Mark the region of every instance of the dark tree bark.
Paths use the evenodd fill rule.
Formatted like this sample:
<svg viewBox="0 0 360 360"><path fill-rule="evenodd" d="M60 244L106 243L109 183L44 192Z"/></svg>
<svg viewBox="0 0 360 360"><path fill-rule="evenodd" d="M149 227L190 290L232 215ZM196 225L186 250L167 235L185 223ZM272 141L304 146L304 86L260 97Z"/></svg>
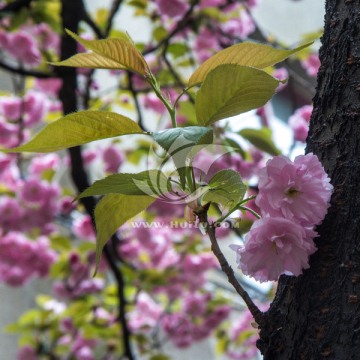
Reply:
<svg viewBox="0 0 360 360"><path fill-rule="evenodd" d="M326 0L325 28L320 53L321 66L318 76L318 83L306 152L312 152L317 155L331 178L335 189L332 198L331 207L323 223L317 229L320 235L316 242L318 250L310 259L310 268L297 278L285 276L281 277L275 298L266 316L266 324L261 330L258 345L264 355L264 360L300 360L325 359L348 360L360 359L360 180L360 14L360 0Z"/></svg>
<svg viewBox="0 0 360 360"><path fill-rule="evenodd" d="M107 245L104 249L104 254L107 261L116 281L118 289L118 298L119 302L118 307L118 318L121 328L121 340L124 350L124 355L127 360L134 360L134 354L131 346L130 331L127 323L126 314L125 281L122 272L117 266L115 257ZM61 67L56 69L59 77L64 81L59 93L59 97L62 103L64 115L74 112L78 110L77 97L77 82L76 69L69 67ZM84 7L83 0L61 0L62 8L61 15L63 28L68 29L78 34L80 20L83 20L86 13ZM75 186L79 193L85 190L90 185L87 174L85 170L80 146L73 147L68 150L71 161L71 176ZM61 60L69 58L77 53L77 44L72 38L64 33L61 40ZM94 224L94 216L93 212L96 204L94 197L88 197L81 200L87 212L91 217ZM116 3L118 7L121 2L115 0L112 11L116 12ZM112 22L113 15L109 21Z"/></svg>

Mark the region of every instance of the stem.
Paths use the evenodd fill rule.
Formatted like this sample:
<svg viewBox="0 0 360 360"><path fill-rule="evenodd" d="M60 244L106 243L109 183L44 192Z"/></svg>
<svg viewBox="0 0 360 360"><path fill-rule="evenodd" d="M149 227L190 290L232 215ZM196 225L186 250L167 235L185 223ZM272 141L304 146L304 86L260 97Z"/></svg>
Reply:
<svg viewBox="0 0 360 360"><path fill-rule="evenodd" d="M254 215L257 219L260 219L261 217L258 213L251 209L247 207L243 206L239 206L240 211L241 210L244 210L249 212Z"/></svg>
<svg viewBox="0 0 360 360"><path fill-rule="evenodd" d="M176 117L176 111L175 109L170 103L163 95L161 91L158 83L152 73L150 73L148 77L148 81L151 86L158 97L163 103L167 109L170 115L173 128L177 128Z"/></svg>
<svg viewBox="0 0 360 360"><path fill-rule="evenodd" d="M208 208L201 207L199 210L194 211L205 228L211 242L211 249L214 254L217 258L220 264L222 271L227 275L229 283L233 286L235 290L241 297L244 301L259 327L262 327L264 323L264 315L255 304L250 297L244 288L240 284L237 280L235 276L234 271L226 259L221 250L219 246L216 238L215 227L208 222L207 212Z"/></svg>
<svg viewBox="0 0 360 360"><path fill-rule="evenodd" d="M223 221L235 211L239 209L241 209L246 210L250 212L256 217L260 220L260 216L252 210L246 207L240 206L243 204L247 202L256 198L256 195L253 195L248 198L244 199L235 206L225 215L216 221L218 222L218 223Z"/></svg>

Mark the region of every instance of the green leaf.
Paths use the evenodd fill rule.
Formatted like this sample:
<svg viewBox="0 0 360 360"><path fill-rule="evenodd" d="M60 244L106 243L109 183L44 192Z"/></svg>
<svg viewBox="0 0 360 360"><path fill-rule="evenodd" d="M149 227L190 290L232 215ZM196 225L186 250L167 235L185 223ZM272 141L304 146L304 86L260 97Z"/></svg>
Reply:
<svg viewBox="0 0 360 360"><path fill-rule="evenodd" d="M158 133L154 133L153 137L156 142L171 155L176 152L181 148L188 148L194 146L194 145L211 144L213 140L213 133L212 129L208 127L194 126L189 127L168 129Z"/></svg>
<svg viewBox="0 0 360 360"><path fill-rule="evenodd" d="M180 182L183 188L185 187L185 179L186 177L185 172L186 160L191 158L205 145L211 144L213 141L213 132L211 128L198 126L191 126L189 127L169 129L153 135L154 139L172 158L180 176Z"/></svg>
<svg viewBox="0 0 360 360"><path fill-rule="evenodd" d="M101 257L102 251L106 243L115 232L121 226L128 220L135 216L148 207L155 199L154 197L146 196L147 195L138 196L118 194L110 194L104 196L97 205L94 212L97 232L96 247L96 270L97 270Z"/></svg>
<svg viewBox="0 0 360 360"><path fill-rule="evenodd" d="M44 128L27 143L18 147L0 151L9 152L38 152L42 153L51 152L84 144L93 141L118 136L129 134L138 134L143 133L138 124L126 117L115 113L104 111L83 111L70 114L51 123Z"/></svg>
<svg viewBox="0 0 360 360"><path fill-rule="evenodd" d="M157 26L153 31L152 38L157 42L159 42L166 38L168 35L168 31L162 26Z"/></svg>
<svg viewBox="0 0 360 360"><path fill-rule="evenodd" d="M158 354L151 356L149 360L170 360L170 357L164 354Z"/></svg>
<svg viewBox="0 0 360 360"><path fill-rule="evenodd" d="M247 140L256 147L261 150L274 156L282 154L281 152L275 145L272 139L271 134L271 130L267 128L255 129L247 128L240 131L239 133L243 138Z"/></svg>
<svg viewBox="0 0 360 360"><path fill-rule="evenodd" d="M129 195L145 195L156 196L168 192L167 187L167 178L161 171L155 170L149 170L134 174L122 173L124 174L114 174L95 182L87 189L79 195L78 195L76 199L84 198L88 196L103 195L114 193Z"/></svg>
<svg viewBox="0 0 360 360"><path fill-rule="evenodd" d="M239 153L242 157L242 158L246 158L246 154L243 148L237 142L230 138L225 138L222 143L223 143L224 146L226 146L230 147L232 151Z"/></svg>
<svg viewBox="0 0 360 360"><path fill-rule="evenodd" d="M103 57L119 64L123 68L137 73L144 76L150 72L149 68L144 58L132 41L121 39L123 38L115 39L93 40L85 40L69 30L66 30L66 32L85 47L86 49L91 50L95 53Z"/></svg>
<svg viewBox="0 0 360 360"><path fill-rule="evenodd" d="M229 64L233 64L252 67L262 69L275 64L284 60L293 54L311 45L313 42L308 43L291 50L277 49L268 45L260 44L253 42L246 42L237 44L227 48L217 53L202 64L190 77L188 86L191 87L203 82L211 71L220 65Z"/></svg>
<svg viewBox="0 0 360 360"><path fill-rule="evenodd" d="M50 64L57 66L61 66L78 67L96 69L126 69L126 67L122 65L117 62L96 53L86 52L88 53L80 53L73 56L65 60L58 62L53 62Z"/></svg>
<svg viewBox="0 0 360 360"><path fill-rule="evenodd" d="M271 98L274 93L279 81L261 70L253 68L236 65L220 65L209 73L204 83L197 94L195 106L197 121L200 125L210 125L219 120L240 114L259 107L263 105Z"/></svg>
<svg viewBox="0 0 360 360"><path fill-rule="evenodd" d="M170 44L167 50L168 52L176 58L184 55L188 53L189 49L187 45L183 43L173 43L175 44Z"/></svg>
<svg viewBox="0 0 360 360"><path fill-rule="evenodd" d="M213 202L223 206L225 208L229 208L233 207L237 204L243 199L247 189L240 176L240 174L233 170L227 169L229 170L222 170L216 173L210 180L208 184L210 188L202 197L202 204Z"/></svg>

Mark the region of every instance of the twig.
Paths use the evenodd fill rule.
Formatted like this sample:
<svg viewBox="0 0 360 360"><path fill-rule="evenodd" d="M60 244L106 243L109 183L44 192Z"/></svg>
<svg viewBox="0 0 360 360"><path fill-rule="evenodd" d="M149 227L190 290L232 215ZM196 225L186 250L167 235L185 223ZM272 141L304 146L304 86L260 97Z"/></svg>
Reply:
<svg viewBox="0 0 360 360"><path fill-rule="evenodd" d="M108 37L112 28L114 18L121 5L123 1L124 0L114 0L112 4L107 22L107 25L105 29L105 37Z"/></svg>
<svg viewBox="0 0 360 360"><path fill-rule="evenodd" d="M205 229L208 235L211 242L211 249L214 254L217 258L220 264L222 271L227 275L229 283L233 286L235 290L241 297L244 301L260 328L264 323L264 318L263 314L255 304L250 297L244 288L240 284L237 280L233 270L226 259L221 250L218 244L216 237L215 229L214 225L209 223L208 219L207 214L208 207L204 206L194 211L194 212L198 217L202 225Z"/></svg>
<svg viewBox="0 0 360 360"><path fill-rule="evenodd" d="M0 17L8 14L5 13L13 12L17 12L23 8L24 7L29 7L32 0L17 0L10 3L0 9Z"/></svg>
<svg viewBox="0 0 360 360"><path fill-rule="evenodd" d="M137 120L138 124L143 131L147 131L144 126L143 121L142 113L138 97L138 92L134 89L132 79L133 74L131 72L127 72L128 78L128 86L129 90L131 93L134 101L138 119Z"/></svg>
<svg viewBox="0 0 360 360"><path fill-rule="evenodd" d="M58 76L54 73L47 73L34 70L29 70L22 68L13 66L0 61L0 68L19 75L25 76L29 76L39 78L53 78Z"/></svg>
<svg viewBox="0 0 360 360"><path fill-rule="evenodd" d="M188 25L192 22L192 20L191 16L193 12L195 7L199 2L199 0L194 0L191 5L190 7L184 15L182 19L178 22L174 29L163 39L160 41L154 46L144 51L143 54L144 55L151 53L157 50L163 46L165 44L169 43L170 39L175 36L178 32L182 31Z"/></svg>
<svg viewBox="0 0 360 360"><path fill-rule="evenodd" d="M105 37L103 33L99 27L91 17L88 12L84 11L84 13L82 17L82 19L85 23L89 25L91 29L92 29L99 39L101 39Z"/></svg>

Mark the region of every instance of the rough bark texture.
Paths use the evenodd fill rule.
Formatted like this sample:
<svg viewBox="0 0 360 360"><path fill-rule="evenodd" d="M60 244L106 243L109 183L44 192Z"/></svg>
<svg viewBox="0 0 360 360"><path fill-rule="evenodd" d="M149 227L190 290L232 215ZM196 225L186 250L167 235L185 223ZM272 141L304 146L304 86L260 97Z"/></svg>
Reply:
<svg viewBox="0 0 360 360"><path fill-rule="evenodd" d="M307 152L313 152L319 157L330 177L335 188L328 215L318 230L320 236L316 241L318 250L310 259L311 268L298 278L283 276L280 280L276 296L267 315L266 327L262 327L258 344L264 355L264 360L306 360L319 359L356 360L360 358L360 156L360 0L327 0L326 5L325 28L320 55L322 65L319 72L317 90L314 100L314 108L308 141Z"/></svg>

